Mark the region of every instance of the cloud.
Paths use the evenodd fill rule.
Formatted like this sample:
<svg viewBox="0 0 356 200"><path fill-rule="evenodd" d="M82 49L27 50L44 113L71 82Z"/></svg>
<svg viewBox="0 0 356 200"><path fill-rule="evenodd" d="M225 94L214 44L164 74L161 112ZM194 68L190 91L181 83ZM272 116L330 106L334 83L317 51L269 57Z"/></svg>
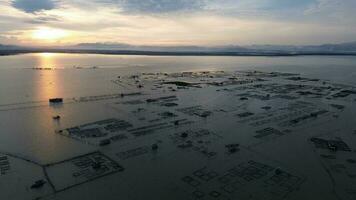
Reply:
<svg viewBox="0 0 356 200"><path fill-rule="evenodd" d="M335 23L339 25L344 24L345 24L349 26L355 26L356 24L355 18L356 18L355 8L356 6L356 1L354 0L316 0L316 2L309 7L309 8L305 10L304 14L307 16L312 17L320 23L321 22Z"/></svg>
<svg viewBox="0 0 356 200"><path fill-rule="evenodd" d="M45 24L53 22L60 22L61 19L55 16L36 16L35 18L24 20L24 22L31 24Z"/></svg>
<svg viewBox="0 0 356 200"><path fill-rule="evenodd" d="M356 5L356 0L222 0L88 0L0 0L0 35L8 39L8 43L16 43L37 44L42 42L31 38L32 31L40 27L45 27L64 30L70 32L71 36L61 41L69 44L91 42L120 42L138 45L216 45L239 44L261 44L265 43L280 44L307 44L334 43L355 40L356 30L356 13L354 9Z"/></svg>
<svg viewBox="0 0 356 200"><path fill-rule="evenodd" d="M241 18L248 18L271 19L278 19L287 20L292 19L296 17L300 17L301 14L303 14L304 10L310 6L315 0L252 0L225 0L223 1L209 1L207 6L207 10L212 11L220 15L236 17Z"/></svg>
<svg viewBox="0 0 356 200"><path fill-rule="evenodd" d="M57 6L57 1L55 0L16 0L12 1L12 6L27 13L34 13L39 12L45 10L51 10L56 8Z"/></svg>
<svg viewBox="0 0 356 200"><path fill-rule="evenodd" d="M205 5L206 0L110 0L106 2L110 2L115 3L126 13L141 13L145 14L166 13L182 11L187 11L198 10L202 9Z"/></svg>
<svg viewBox="0 0 356 200"><path fill-rule="evenodd" d="M308 15L314 14L318 14L320 13L333 11L340 9L341 6L343 1L335 0L315 0L317 1L313 4L307 9L306 8L305 14L310 14Z"/></svg>

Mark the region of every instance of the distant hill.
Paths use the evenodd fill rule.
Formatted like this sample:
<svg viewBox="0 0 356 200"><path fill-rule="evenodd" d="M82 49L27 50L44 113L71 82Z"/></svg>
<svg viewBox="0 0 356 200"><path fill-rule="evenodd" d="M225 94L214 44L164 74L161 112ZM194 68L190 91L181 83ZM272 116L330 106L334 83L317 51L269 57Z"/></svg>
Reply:
<svg viewBox="0 0 356 200"><path fill-rule="evenodd" d="M349 43L335 44L313 45L304 46L288 45L260 45L240 46L236 45L207 47L201 46L137 46L119 43L84 43L75 45L70 47L70 49L75 49L108 50L122 50L145 51L174 52L280 52L291 53L296 52L303 53L301 52L312 53L322 52L329 53L339 53L356 52L356 42Z"/></svg>
<svg viewBox="0 0 356 200"><path fill-rule="evenodd" d="M238 46L218 46L214 47L194 46L142 46L144 45L138 46L133 45L118 43L82 43L70 47L70 49L79 49L102 50L120 50L143 51L166 52L235 52L250 51L246 48L245 48Z"/></svg>
<svg viewBox="0 0 356 200"><path fill-rule="evenodd" d="M241 46L237 45L215 46L156 46L132 45L120 43L82 43L70 46L48 47L24 47L12 45L0 45L0 55L9 55L23 53L46 52L71 53L82 53L105 54L119 54L142 55L217 55L240 56L246 55L259 56L257 55L266 56L283 56L306 55L356 55L356 42L349 43L300 46L292 45L257 45Z"/></svg>
<svg viewBox="0 0 356 200"><path fill-rule="evenodd" d="M13 45L4 45L0 44L0 50L4 50L19 49L24 49L24 47L17 46Z"/></svg>
<svg viewBox="0 0 356 200"><path fill-rule="evenodd" d="M334 44L329 44L321 45L320 48L323 49L330 51L346 51L344 52L350 51L355 52L356 50L356 42L352 42L350 43Z"/></svg>
<svg viewBox="0 0 356 200"><path fill-rule="evenodd" d="M350 52L356 52L356 42L352 42L350 43L333 44L315 45L300 46L288 45L256 45L246 46L246 48L257 50L271 51L275 51L296 52L328 52L332 53L333 52L337 53Z"/></svg>

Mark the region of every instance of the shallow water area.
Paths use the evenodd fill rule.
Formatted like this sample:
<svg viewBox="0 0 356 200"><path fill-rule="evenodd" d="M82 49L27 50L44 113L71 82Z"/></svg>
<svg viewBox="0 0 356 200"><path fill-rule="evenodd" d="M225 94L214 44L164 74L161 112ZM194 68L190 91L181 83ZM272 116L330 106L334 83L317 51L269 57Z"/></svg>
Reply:
<svg viewBox="0 0 356 200"><path fill-rule="evenodd" d="M298 57L229 57L167 56L127 56L52 54L28 54L0 57L0 171L0 199L77 199L78 195L87 199L158 199L342 199L355 199L356 155L356 128L355 124L356 106L355 57L302 56ZM49 104L49 98L62 98L63 102ZM4 189L8 183L15 184L18 190Z"/></svg>

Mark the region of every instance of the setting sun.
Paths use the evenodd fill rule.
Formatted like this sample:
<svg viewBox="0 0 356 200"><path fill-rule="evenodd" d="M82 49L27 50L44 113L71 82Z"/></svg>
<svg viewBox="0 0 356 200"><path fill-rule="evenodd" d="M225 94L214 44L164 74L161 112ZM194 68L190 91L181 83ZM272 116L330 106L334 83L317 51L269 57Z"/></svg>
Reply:
<svg viewBox="0 0 356 200"><path fill-rule="evenodd" d="M39 40L56 40L61 39L68 36L69 34L69 33L63 30L58 29L46 28L42 28L35 30L32 34L32 38Z"/></svg>

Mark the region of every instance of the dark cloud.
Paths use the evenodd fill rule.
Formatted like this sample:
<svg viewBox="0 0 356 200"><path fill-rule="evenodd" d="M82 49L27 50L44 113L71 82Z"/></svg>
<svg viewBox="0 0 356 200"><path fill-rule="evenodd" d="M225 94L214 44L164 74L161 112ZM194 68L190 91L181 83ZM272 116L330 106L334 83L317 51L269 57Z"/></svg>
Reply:
<svg viewBox="0 0 356 200"><path fill-rule="evenodd" d="M18 9L28 13L34 13L45 10L51 10L56 8L57 6L57 1L55 0L13 0L12 2L12 6Z"/></svg>
<svg viewBox="0 0 356 200"><path fill-rule="evenodd" d="M32 24L46 24L52 22L59 22L60 20L60 18L55 16L39 16L37 17L36 17L32 19L28 19L24 21L24 22Z"/></svg>
<svg viewBox="0 0 356 200"><path fill-rule="evenodd" d="M197 10L202 9L205 5L205 1L207 0L104 0L105 2L114 3L118 4L118 5L124 12L131 13L165 13L182 11L193 10Z"/></svg>

